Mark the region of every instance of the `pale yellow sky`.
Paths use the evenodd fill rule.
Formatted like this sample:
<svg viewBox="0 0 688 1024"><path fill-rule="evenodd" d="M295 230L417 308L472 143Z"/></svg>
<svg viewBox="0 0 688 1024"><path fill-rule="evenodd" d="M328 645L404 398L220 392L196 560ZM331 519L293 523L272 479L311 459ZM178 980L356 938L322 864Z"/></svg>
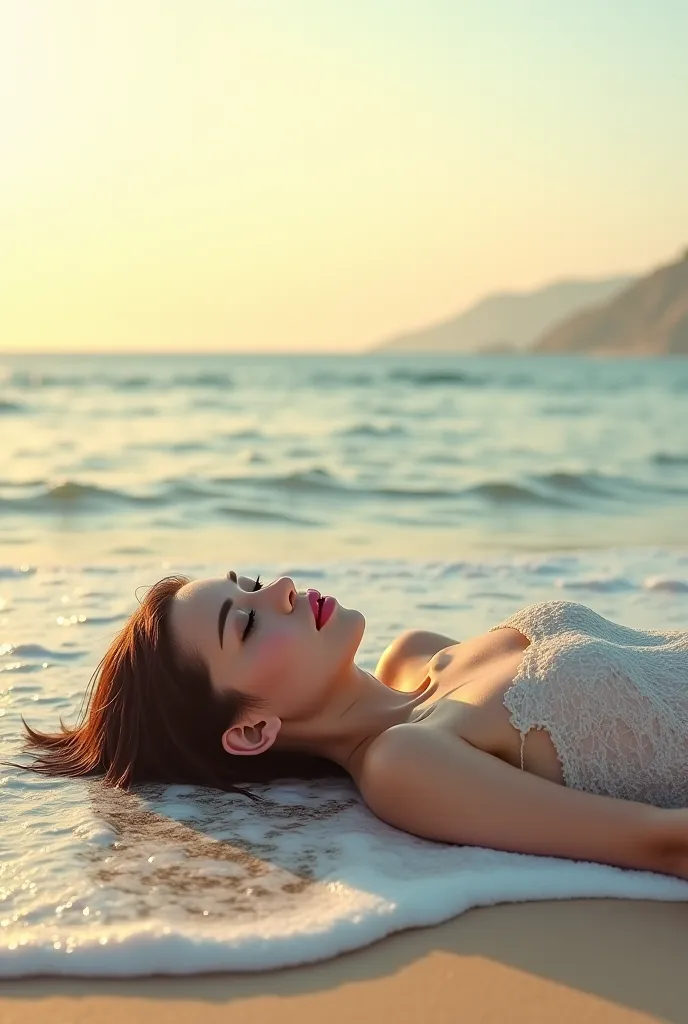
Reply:
<svg viewBox="0 0 688 1024"><path fill-rule="evenodd" d="M447 317L488 291L533 286L554 278L640 270L675 256L688 243L688 146L684 118L688 8L681 0L620 0L567 2L490 0L481 5L455 0L237 0L0 0L0 351L356 351L395 332Z"/></svg>

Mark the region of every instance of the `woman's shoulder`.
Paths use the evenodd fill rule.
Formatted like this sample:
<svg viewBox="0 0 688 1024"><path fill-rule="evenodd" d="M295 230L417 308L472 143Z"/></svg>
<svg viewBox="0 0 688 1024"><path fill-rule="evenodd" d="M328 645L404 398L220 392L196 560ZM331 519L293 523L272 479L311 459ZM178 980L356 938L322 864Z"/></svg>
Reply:
<svg viewBox="0 0 688 1024"><path fill-rule="evenodd" d="M433 656L445 648L457 644L457 640L441 634L424 630L412 629L404 632L394 639L385 650L377 663L374 674L378 679L391 688L403 691L411 691L417 688L419 675Z"/></svg>

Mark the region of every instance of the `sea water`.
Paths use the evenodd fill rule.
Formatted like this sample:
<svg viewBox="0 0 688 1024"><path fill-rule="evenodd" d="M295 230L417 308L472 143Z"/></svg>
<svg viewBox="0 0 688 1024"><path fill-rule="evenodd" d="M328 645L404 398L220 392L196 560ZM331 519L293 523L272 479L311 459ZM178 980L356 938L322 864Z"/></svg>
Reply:
<svg viewBox="0 0 688 1024"><path fill-rule="evenodd" d="M462 640L487 629L528 602L557 598L582 601L609 618L643 628L688 628L688 362L520 358L247 357L4 357L0 363L0 760L17 760L23 716L34 727L54 730L60 718L74 722L89 677L146 587L167 574L224 575L229 568L265 579L291 574L296 587L334 594L346 606L360 608L368 621L358 663L371 671L386 644L404 628L430 628ZM431 923L476 903L485 854L411 838L376 821L346 779L259 787L261 808L232 795L192 787L144 787L130 795L104 788L99 781L52 780L0 767L0 976L42 973L171 973L223 968L255 969L327 957L408 925ZM458 856L465 871L472 871L473 901L454 906L446 893ZM675 894L676 880L657 879Z"/></svg>

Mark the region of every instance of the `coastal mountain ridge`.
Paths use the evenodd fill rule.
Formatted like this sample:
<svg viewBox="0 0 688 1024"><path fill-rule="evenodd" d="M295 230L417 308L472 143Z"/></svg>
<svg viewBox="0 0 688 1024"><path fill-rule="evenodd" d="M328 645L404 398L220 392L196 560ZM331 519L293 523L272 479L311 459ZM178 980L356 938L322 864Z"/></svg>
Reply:
<svg viewBox="0 0 688 1024"><path fill-rule="evenodd" d="M539 353L585 353L590 354L652 356L688 354L688 249L678 261L658 268L630 285L618 294L596 308L579 311L547 331L534 344L532 351Z"/></svg>
<svg viewBox="0 0 688 1024"><path fill-rule="evenodd" d="M434 325L398 334L373 348L374 352L431 352L440 353L518 351L529 349L544 333L573 314L606 301L624 291L636 279L627 275L595 280L576 279L554 282L534 290L525 292L503 292L488 296L457 315Z"/></svg>

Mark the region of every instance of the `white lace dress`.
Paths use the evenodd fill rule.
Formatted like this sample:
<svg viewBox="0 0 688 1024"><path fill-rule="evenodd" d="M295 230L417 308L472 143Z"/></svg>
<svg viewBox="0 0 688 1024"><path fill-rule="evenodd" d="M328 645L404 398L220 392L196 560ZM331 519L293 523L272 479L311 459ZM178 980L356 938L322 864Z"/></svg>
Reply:
<svg viewBox="0 0 688 1024"><path fill-rule="evenodd" d="M521 736L521 768L525 736L531 728L546 729L560 759L565 785L574 788L666 807L688 807L688 630L665 631L638 630L616 624L583 605L565 600L531 604L493 628L514 627L530 640L513 682L503 699Z"/></svg>

